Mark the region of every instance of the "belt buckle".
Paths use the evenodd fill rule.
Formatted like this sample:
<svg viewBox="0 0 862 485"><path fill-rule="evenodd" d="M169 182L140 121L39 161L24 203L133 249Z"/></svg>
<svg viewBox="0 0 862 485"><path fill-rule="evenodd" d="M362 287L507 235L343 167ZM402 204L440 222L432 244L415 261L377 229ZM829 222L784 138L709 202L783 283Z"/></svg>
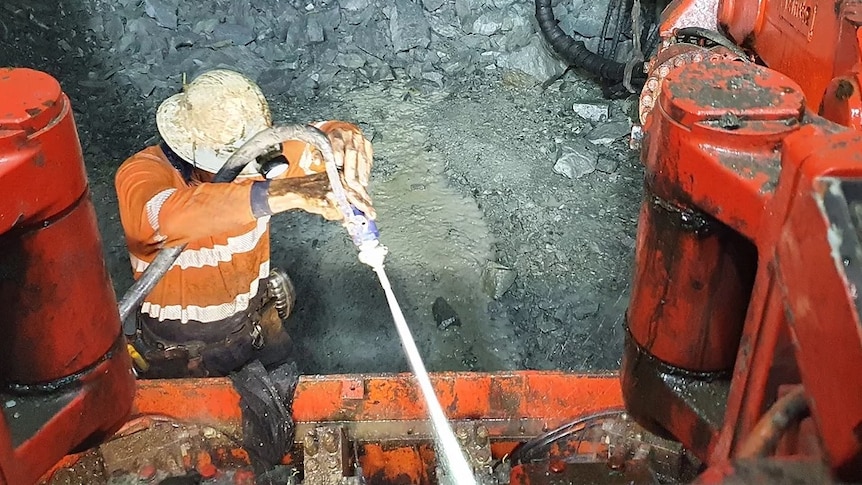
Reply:
<svg viewBox="0 0 862 485"><path fill-rule="evenodd" d="M252 323L252 330L250 333L252 340L252 345L256 350L260 350L265 345L262 328L259 323Z"/></svg>

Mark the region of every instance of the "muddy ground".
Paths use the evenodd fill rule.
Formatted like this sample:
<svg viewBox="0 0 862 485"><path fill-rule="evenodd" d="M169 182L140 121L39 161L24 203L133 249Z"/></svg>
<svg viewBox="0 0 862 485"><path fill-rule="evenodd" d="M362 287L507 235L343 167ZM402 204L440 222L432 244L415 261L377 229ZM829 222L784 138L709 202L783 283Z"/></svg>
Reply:
<svg viewBox="0 0 862 485"><path fill-rule="evenodd" d="M574 115L572 102L601 98L598 86L572 72L546 88L518 74L493 70L469 76L446 88L403 80L335 87L300 105L276 93L268 93L277 121L308 121L337 118L361 123L375 144L376 158L371 189L378 211L383 243L390 248L387 270L430 370L566 369L575 370L618 368L641 184L641 166L623 138L600 150L599 170L571 180L552 170L561 148L597 124ZM304 373L406 371L407 367L386 303L373 273L359 264L342 228L303 213L273 217L273 262L293 275L298 291L298 307L290 325L301 350L298 360ZM52 25L31 26L9 18L0 25L0 65L30 66L56 75L73 102L101 229L107 263L119 296L131 285L130 269L117 213L112 175L124 158L156 140L152 104L108 81L90 78L101 68L98 53L84 35L74 33L68 17ZM483 287L483 272L490 262L509 268L516 277L510 289L493 299ZM441 329L431 308L440 297L454 309L460 323ZM626 120L626 101L613 103L611 120Z"/></svg>

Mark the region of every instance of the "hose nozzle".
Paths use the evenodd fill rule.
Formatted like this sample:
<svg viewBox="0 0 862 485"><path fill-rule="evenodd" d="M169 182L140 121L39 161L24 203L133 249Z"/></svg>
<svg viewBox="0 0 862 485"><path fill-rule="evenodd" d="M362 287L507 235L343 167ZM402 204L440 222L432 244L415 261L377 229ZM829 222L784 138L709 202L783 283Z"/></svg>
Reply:
<svg viewBox="0 0 862 485"><path fill-rule="evenodd" d="M379 232L375 222L367 217L362 211L351 205L352 212L352 216L346 223L348 231L354 243L359 250L359 261L374 268L382 268L385 257L388 253L388 249L379 243Z"/></svg>

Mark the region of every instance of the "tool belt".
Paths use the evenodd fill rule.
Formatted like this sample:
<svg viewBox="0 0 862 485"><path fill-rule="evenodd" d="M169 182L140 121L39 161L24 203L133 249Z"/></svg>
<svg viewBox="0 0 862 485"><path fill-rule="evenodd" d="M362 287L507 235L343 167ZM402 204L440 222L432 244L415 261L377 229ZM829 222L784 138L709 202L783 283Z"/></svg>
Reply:
<svg viewBox="0 0 862 485"><path fill-rule="evenodd" d="M273 304L267 297L266 291L261 291L259 295L252 299L247 310L222 321L209 323L191 322L184 324L172 322L157 322L139 313L138 338L143 355L150 365L145 377L156 378L197 377L225 375L248 361L256 351L262 349L266 344L261 323L262 316L267 307Z"/></svg>
<svg viewBox="0 0 862 485"><path fill-rule="evenodd" d="M258 295L251 299L247 310L217 322L207 323L192 321L186 323L174 322L161 322L139 312L136 316L136 330L129 338L134 343L129 345L129 350L143 375L150 378L199 377L225 375L247 362L256 355L270 361L284 351L290 340L281 326L292 312L296 298L294 286L290 278L283 270L273 268L269 276L260 282ZM275 322L261 322L271 310L279 315L278 330L269 329ZM266 338L276 338L268 348Z"/></svg>

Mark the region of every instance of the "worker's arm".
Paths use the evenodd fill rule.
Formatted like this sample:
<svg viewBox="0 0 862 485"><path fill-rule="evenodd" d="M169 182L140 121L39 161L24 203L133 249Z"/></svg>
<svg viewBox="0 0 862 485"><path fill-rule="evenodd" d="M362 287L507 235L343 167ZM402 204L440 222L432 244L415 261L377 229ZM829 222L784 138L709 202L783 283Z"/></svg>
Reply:
<svg viewBox="0 0 862 485"><path fill-rule="evenodd" d="M121 220L129 243L142 253L154 252L163 246L173 246L185 244L198 239L236 230L253 222L256 218L252 205L252 193L257 182L247 181L220 184L206 183L195 186L186 186L174 168L151 154L139 154L128 160L121 166L115 177Z"/></svg>
<svg viewBox="0 0 862 485"><path fill-rule="evenodd" d="M134 157L123 164L118 171L115 180L121 219L130 248L139 254L149 254L163 247L186 244L195 240L238 230L260 217L297 209L320 215L330 220L342 219L333 200L325 173L315 176L275 181L257 181L247 180L230 183L202 183L196 186L187 186L172 167L155 157L147 154Z"/></svg>

